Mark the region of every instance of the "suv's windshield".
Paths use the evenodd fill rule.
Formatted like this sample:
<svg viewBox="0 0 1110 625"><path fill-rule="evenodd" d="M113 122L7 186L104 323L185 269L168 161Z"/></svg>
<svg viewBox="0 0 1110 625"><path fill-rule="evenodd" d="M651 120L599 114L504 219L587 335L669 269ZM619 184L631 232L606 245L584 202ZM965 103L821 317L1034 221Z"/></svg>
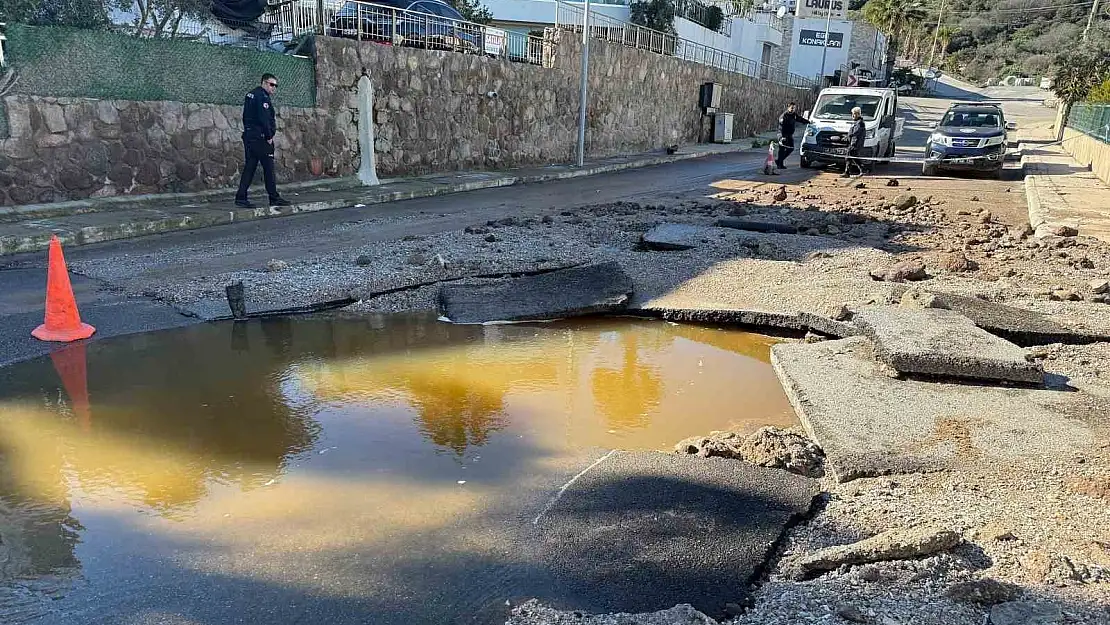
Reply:
<svg viewBox="0 0 1110 625"><path fill-rule="evenodd" d="M1002 127L1001 116L999 112L988 110L972 110L968 111L954 110L950 110L945 115L940 125L946 127L994 128Z"/></svg>
<svg viewBox="0 0 1110 625"><path fill-rule="evenodd" d="M815 108L814 117L837 119L852 119L851 112L854 107L861 107L863 119L871 120L875 119L877 111L882 100L881 96L857 94L829 94L821 96Z"/></svg>

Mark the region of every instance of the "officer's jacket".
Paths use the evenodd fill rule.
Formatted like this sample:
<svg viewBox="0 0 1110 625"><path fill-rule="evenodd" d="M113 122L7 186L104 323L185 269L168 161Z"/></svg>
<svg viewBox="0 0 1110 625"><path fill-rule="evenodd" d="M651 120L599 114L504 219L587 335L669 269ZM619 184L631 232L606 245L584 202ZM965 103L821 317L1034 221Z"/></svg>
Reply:
<svg viewBox="0 0 1110 625"><path fill-rule="evenodd" d="M244 138L250 140L271 140L276 133L276 116L272 102L268 93L261 87L257 87L245 96L243 108L243 118Z"/></svg>

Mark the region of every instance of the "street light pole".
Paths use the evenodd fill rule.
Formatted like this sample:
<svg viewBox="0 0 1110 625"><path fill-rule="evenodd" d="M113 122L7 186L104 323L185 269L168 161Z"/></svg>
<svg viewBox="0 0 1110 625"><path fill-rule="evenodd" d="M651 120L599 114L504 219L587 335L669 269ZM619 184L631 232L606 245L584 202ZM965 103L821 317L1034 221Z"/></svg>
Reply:
<svg viewBox="0 0 1110 625"><path fill-rule="evenodd" d="M933 62L940 29L941 25L944 6L944 0L941 1L938 11L938 19L936 28L934 32L934 37L930 51L928 67L933 68Z"/></svg>
<svg viewBox="0 0 1110 625"><path fill-rule="evenodd" d="M829 39L831 22L832 6L832 0L826 0L826 8L827 14L826 25L823 44L821 70L819 78L822 88L825 75L827 52L829 44Z"/></svg>
<svg viewBox="0 0 1110 625"><path fill-rule="evenodd" d="M587 99L587 86L589 59L589 28L590 0L584 1L582 48L582 57L580 77L580 102L577 153L577 166L581 168L584 164Z"/></svg>
<svg viewBox="0 0 1110 625"><path fill-rule="evenodd" d="M1085 28L1082 34L1082 41L1087 41L1089 32L1096 16L1099 5L1099 0L1094 0L1090 14Z"/></svg>

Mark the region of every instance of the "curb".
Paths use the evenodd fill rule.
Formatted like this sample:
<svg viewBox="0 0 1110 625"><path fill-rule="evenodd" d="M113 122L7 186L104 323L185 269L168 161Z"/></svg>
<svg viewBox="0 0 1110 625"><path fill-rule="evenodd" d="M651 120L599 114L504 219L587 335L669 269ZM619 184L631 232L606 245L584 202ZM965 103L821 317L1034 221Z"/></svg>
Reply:
<svg viewBox="0 0 1110 625"><path fill-rule="evenodd" d="M9 235L0 237L0 256L45 250L55 233L65 246L77 246L180 231L364 205L370 205L524 184L577 178L671 163L724 154L738 154L757 149L741 147L731 151L697 150L671 155L646 156L628 161L528 175L492 175L488 178L454 183L433 184L423 188L392 191L385 187L405 181L400 179L386 183L376 189L371 187L354 187L337 192L340 196L335 199L295 204L287 207L259 207L251 209L208 210L199 214L157 218L100 226L87 226L66 231L63 226L51 227L48 219L43 219L44 232L28 236ZM10 214L65 210L66 206L87 207L87 201L74 201L52 205L33 205L9 208L6 212ZM169 199L185 199L218 195L227 190L212 190L195 194L171 194L157 197ZM120 198L119 203L150 201L154 196ZM749 138L734 141L741 145L753 139ZM332 179L330 183L335 184L343 179Z"/></svg>

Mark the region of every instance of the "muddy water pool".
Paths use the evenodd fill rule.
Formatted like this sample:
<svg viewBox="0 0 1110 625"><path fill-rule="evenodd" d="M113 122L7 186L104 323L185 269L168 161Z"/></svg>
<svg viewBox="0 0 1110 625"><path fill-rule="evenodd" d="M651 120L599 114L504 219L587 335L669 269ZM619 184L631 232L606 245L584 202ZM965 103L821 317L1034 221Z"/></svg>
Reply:
<svg viewBox="0 0 1110 625"><path fill-rule="evenodd" d="M626 319L521 325L455 326L424 316L381 316L356 320L303 318L206 325L69 346L46 358L0 369L0 623L233 623L246 622L413 623L498 622L506 599L528 596L544 583L543 567L515 556L515 530L586 462L609 449L668 450L680 439L720 429L752 431L763 425L791 426L797 421L767 361L772 338L730 330Z"/></svg>

